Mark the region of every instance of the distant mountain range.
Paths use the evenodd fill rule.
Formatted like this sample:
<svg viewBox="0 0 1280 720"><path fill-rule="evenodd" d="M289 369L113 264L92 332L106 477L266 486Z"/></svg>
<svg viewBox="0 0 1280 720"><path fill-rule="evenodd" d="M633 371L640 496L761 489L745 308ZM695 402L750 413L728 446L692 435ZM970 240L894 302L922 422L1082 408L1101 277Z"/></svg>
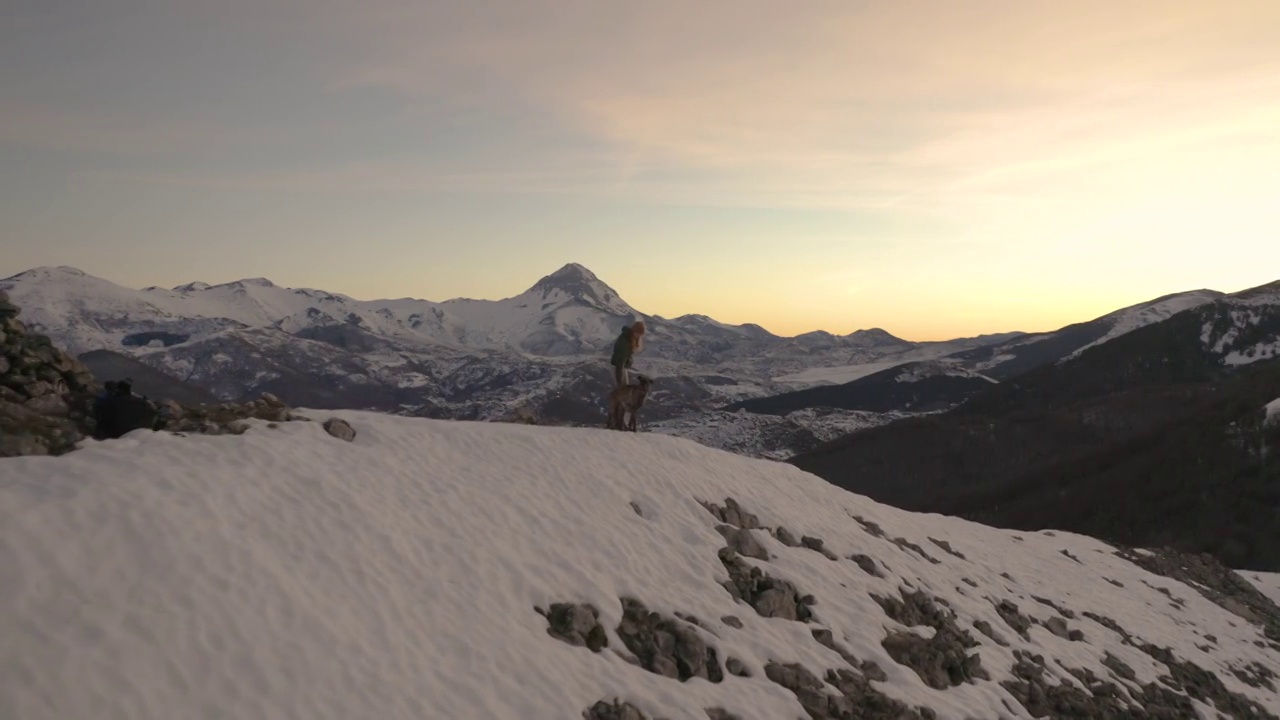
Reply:
<svg viewBox="0 0 1280 720"><path fill-rule="evenodd" d="M1280 571L1280 414L1280 283L1275 283L1232 295L1214 294L1171 316L1090 345L976 392L963 404L948 413L910 418L833 441L792 458L791 462L842 487L906 509L953 514L991 524L1024 529L1058 528L1134 545L1167 545L1191 552L1211 552L1232 566Z"/></svg>
<svg viewBox="0 0 1280 720"><path fill-rule="evenodd" d="M729 405L729 410L743 409L755 413L786 414L804 408L821 407L880 412L895 410L921 412L949 409L988 389L992 383L1003 381L1035 368L1066 360L1142 327L1165 320L1180 312L1226 297L1224 293L1205 289L1163 297L1116 311L1090 321L1070 325L1053 332L1017 335L933 359L871 367L872 372L861 374L854 371L855 378L835 386L819 386L768 397L749 399Z"/></svg>
<svg viewBox="0 0 1280 720"><path fill-rule="evenodd" d="M29 326L80 355L94 370L106 375L128 372L143 393L236 401L270 391L295 406L371 409L441 418L490 420L532 416L545 423L600 424L610 379L606 362L612 341L625 324L642 317L650 330L636 369L658 379L644 418L658 431L697 434L710 444L780 458L832 438L836 432L883 423L868 420L868 412L885 414L881 421L952 408L994 383L1112 341L1136 329L1223 296L1202 290L1165 297L1047 334L1004 333L942 342L910 342L875 327L841 336L819 331L784 338L753 324L731 325L697 314L667 318L638 311L588 269L573 262L548 275L523 292L503 300L361 300L323 290L283 288L261 277L220 284L192 282L170 288L130 289L69 267L37 267L1 281ZM726 412L774 414L779 420L725 421Z"/></svg>
<svg viewBox="0 0 1280 720"><path fill-rule="evenodd" d="M604 411L600 402L609 381L607 355L621 327L643 317L650 331L635 368L659 379L648 419L657 420L713 410L741 398L769 395L796 387L796 381L777 379L816 368L933 358L1005 339L1009 334L931 343L908 342L876 328L841 336L819 332L784 338L754 325L729 325L698 314L669 319L639 312L584 266L569 263L514 297L498 300L459 299L436 302L409 298L365 301L322 290L282 288L262 277L215 285L195 281L172 288L129 289L69 267L41 267L0 281L32 327L105 368L106 353L114 353L230 402L270 391L294 405L365 408L451 418L497 419L523 407L548 422L598 423Z"/></svg>

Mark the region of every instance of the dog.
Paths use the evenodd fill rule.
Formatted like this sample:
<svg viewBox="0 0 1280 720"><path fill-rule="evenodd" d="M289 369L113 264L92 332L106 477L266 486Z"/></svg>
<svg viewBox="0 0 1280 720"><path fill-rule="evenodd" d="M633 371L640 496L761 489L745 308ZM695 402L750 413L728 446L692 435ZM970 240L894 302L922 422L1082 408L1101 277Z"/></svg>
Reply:
<svg viewBox="0 0 1280 720"><path fill-rule="evenodd" d="M637 412L643 407L652 381L649 377L642 375L636 375L638 383L617 387L611 391L609 397L609 409L607 423L607 429L637 432Z"/></svg>

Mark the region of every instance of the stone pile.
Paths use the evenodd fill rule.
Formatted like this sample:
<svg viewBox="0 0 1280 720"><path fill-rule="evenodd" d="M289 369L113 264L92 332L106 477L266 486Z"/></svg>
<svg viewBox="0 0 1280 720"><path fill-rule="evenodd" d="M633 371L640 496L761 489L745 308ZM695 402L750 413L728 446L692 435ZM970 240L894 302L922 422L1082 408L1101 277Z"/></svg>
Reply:
<svg viewBox="0 0 1280 720"><path fill-rule="evenodd" d="M0 457L23 455L57 455L73 449L76 443L92 432L92 400L98 388L91 372L78 360L55 347L47 336L29 332L18 317L19 309L11 303L4 292L0 290Z"/></svg>
<svg viewBox="0 0 1280 720"><path fill-rule="evenodd" d="M90 371L81 362L54 346L48 337L28 331L19 317L20 309L0 290L0 458L27 455L59 455L73 450L78 442L94 435L93 404L101 389ZM182 434L237 435L249 430L251 420L265 421L269 424L308 419L295 413L274 395L265 392L259 399L247 402L184 407L171 399L153 403L157 417L153 430L162 430ZM323 426L329 434L344 441L353 441L357 433L344 421L332 417Z"/></svg>

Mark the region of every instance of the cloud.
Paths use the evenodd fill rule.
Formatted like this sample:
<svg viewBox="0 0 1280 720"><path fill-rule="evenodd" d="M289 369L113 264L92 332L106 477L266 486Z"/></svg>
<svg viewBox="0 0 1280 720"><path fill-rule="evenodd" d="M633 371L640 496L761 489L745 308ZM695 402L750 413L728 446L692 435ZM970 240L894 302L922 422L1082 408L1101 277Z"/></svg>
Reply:
<svg viewBox="0 0 1280 720"><path fill-rule="evenodd" d="M324 100L315 116L290 115L299 135L316 126L342 128L344 103L369 115L397 113L399 151L365 152L353 131L327 152L319 132L314 157L273 167L133 173L142 181L303 190L520 192L632 197L640 201L939 212L977 217L996 204L1070 202L1140 183L1132 164L1160 167L1167 183L1206 147L1235 158L1255 154L1275 121L1280 85L1280 6L1271 1L1230 3L1081 0L1073 3L921 2L878 3L820 0L786 6L766 1L602 3L581 0L492 2L377 0L356 5L330 0L236 0L199 9L198 23L270 48L306 73L273 79L279 85L296 82ZM47 146L148 154L208 142L247 147L266 131L261 123L228 124L130 115L49 116L21 110L6 114L0 137ZM361 95L369 88L395 95L407 110ZM481 136L462 143L450 134L459 126ZM272 137L289 139L288 127L271 126Z"/></svg>
<svg viewBox="0 0 1280 720"><path fill-rule="evenodd" d="M419 99L549 118L607 148L595 161L614 168L635 192L647 187L641 168L653 168L672 195L774 197L776 203L878 208L998 202L1112 169L1132 159L1150 161L1166 149L1211 145L1233 153L1273 121L1280 84L1280 6L1267 2L1230 4L1084 1L1070 4L817 2L785 7L767 2L679 4L657 0L645 3L381 4L358 24L366 44L339 81L344 85L376 84Z"/></svg>

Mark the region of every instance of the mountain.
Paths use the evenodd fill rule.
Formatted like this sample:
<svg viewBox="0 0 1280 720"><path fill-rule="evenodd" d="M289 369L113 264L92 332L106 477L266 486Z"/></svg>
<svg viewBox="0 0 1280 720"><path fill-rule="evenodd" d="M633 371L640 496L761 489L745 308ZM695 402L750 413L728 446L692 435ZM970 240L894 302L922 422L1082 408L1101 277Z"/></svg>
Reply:
<svg viewBox="0 0 1280 720"><path fill-rule="evenodd" d="M845 488L906 509L953 514L1001 526L1023 529L1059 528L1132 544L1165 544L1190 552L1209 552L1238 567L1280 571L1280 425L1267 422L1267 406L1280 395L1280 287L1275 284L1216 299L1130 332L1058 363L1048 364L990 388L949 413L908 419L827 444L792 458L791 462Z"/></svg>
<svg viewBox="0 0 1280 720"><path fill-rule="evenodd" d="M837 386L820 386L778 395L741 401L730 405L725 409L777 415L813 408L828 408L885 413L899 411L908 412L933 412L946 410L983 391L997 381L944 359L940 360L908 363L895 366Z"/></svg>
<svg viewBox="0 0 1280 720"><path fill-rule="evenodd" d="M1165 320L1180 312L1204 305L1225 297L1225 293L1209 290L1198 290L1165 296L1116 311L1087 322L1069 325L1054 332L1028 335L958 353L952 356L966 367L998 380L1004 380L1040 366L1078 356L1087 349L1113 340L1142 327Z"/></svg>
<svg viewBox="0 0 1280 720"><path fill-rule="evenodd" d="M987 342L919 358L900 357L897 361L869 363L840 369L821 368L796 376L808 386L771 396L746 399L726 406L725 410L780 414L807 408L831 408L862 411L933 411L950 409L987 389L989 383L1004 381L1041 366L1077 357L1084 351L1120 337L1139 328L1162 321L1182 311L1198 307L1226 296L1216 291L1201 290L1166 296L1110 313L1092 321L1070 325L1050 333L1027 334L1019 333L981 338Z"/></svg>
<svg viewBox="0 0 1280 720"><path fill-rule="evenodd" d="M912 343L875 328L841 336L817 332L790 338L777 336L754 324L730 325L699 314L669 319L639 312L587 268L571 263L542 278L520 294L500 300L453 299L439 302L409 298L364 301L324 290L284 288L262 277L217 284L190 282L171 288L128 289L69 267L39 267L0 281L23 311L23 320L58 344L92 360L90 353L113 352L225 401L242 401L269 391L294 406L374 409L456 419L504 419L520 410L546 423L599 424L604 413L603 398L611 383L606 359L620 328L639 317L650 329L636 369L658 379L645 419L656 422L685 417L684 427L703 419L715 426L714 413L727 404L804 385L795 374L872 362L896 364L976 347L999 338L962 339L946 343ZM789 453L798 448L788 445L761 449L766 453ZM804 436L761 431L758 439ZM119 358L101 371L116 372Z"/></svg>
<svg viewBox="0 0 1280 720"><path fill-rule="evenodd" d="M7 716L36 720L71 718L445 718L728 719L1195 718L1276 719L1279 712L1280 609L1247 579L1204 558L1115 546L1074 534L1006 532L957 519L899 511L842 491L796 468L715 451L681 439L579 429L450 422L338 410L355 436L345 443L314 422L252 423L244 436L181 436L143 431L57 457L0 460L0 637L0 690Z"/></svg>
<svg viewBox="0 0 1280 720"><path fill-rule="evenodd" d="M125 378L130 379L133 392L151 398L168 398L185 405L216 404L219 399L207 390L159 372L127 355L105 350L96 350L80 355L79 359L88 369L100 385L107 381Z"/></svg>

